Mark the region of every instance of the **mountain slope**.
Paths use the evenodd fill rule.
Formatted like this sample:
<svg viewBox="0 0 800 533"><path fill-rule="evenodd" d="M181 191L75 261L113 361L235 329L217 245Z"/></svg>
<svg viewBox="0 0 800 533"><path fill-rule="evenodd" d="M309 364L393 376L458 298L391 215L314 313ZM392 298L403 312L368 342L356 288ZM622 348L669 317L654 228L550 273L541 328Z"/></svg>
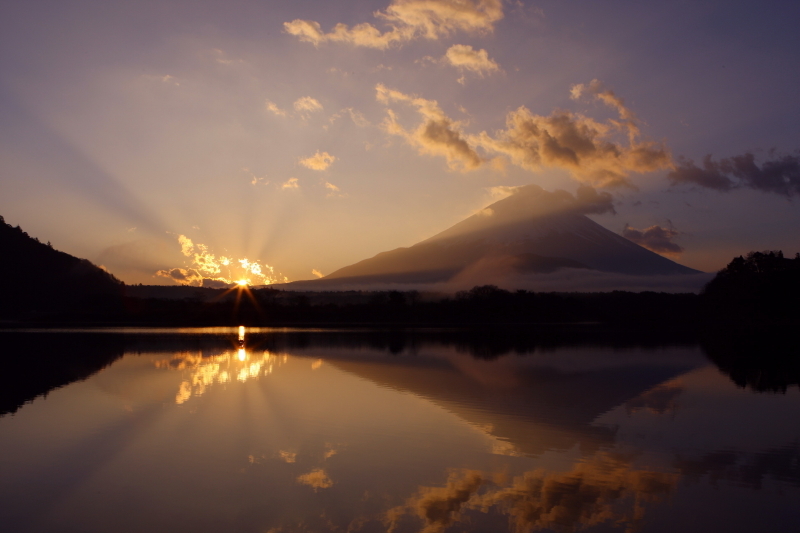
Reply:
<svg viewBox="0 0 800 533"><path fill-rule="evenodd" d="M564 268L588 269L613 273L642 275L690 274L699 272L658 255L604 228L584 215L586 208L569 195L550 193L536 186L527 186L435 236L410 247L392 250L335 271L322 280L347 280L393 282L429 282L446 281L468 272L545 273Z"/></svg>
<svg viewBox="0 0 800 533"><path fill-rule="evenodd" d="M122 283L108 273L88 261L54 249L23 232L21 228L10 226L0 217L0 267L0 318L17 319L69 314L100 313L119 308L121 304Z"/></svg>

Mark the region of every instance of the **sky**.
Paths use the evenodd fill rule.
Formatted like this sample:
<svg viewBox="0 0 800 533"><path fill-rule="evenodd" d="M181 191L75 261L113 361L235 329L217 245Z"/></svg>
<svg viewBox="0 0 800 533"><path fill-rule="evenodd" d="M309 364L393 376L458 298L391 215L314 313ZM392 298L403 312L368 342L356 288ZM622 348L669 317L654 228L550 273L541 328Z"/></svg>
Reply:
<svg viewBox="0 0 800 533"><path fill-rule="evenodd" d="M225 1L172 0L125 2L31 0L0 5L0 216L57 248L101 265L129 284L199 283L200 278L247 279L257 282L310 279L393 248L411 245L436 234L522 186L530 184L574 194L611 194L614 209L589 216L601 225L692 268L712 272L751 250L780 249L791 256L800 251L800 62L799 3L790 1L592 2L479 0Z"/></svg>

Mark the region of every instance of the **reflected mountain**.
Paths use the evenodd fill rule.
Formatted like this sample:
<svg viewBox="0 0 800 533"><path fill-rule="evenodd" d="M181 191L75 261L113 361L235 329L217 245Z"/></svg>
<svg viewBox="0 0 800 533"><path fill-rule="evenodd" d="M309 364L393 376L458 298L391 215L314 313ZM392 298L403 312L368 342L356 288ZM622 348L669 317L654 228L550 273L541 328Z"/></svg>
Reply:
<svg viewBox="0 0 800 533"><path fill-rule="evenodd" d="M614 428L591 425L598 416L703 363L702 359L694 357L662 359L641 351L620 354L609 350L561 350L552 358L533 355L523 358L510 358L489 362L467 357L450 348L426 348L415 355L390 358L384 356L333 350L320 351L310 350L305 355L324 358L328 364L382 386L412 393L427 399L453 413L469 423L512 445L510 452L535 456L549 450L566 450L578 445L583 453L591 453L614 444Z"/></svg>
<svg viewBox="0 0 800 533"><path fill-rule="evenodd" d="M493 427L495 433L511 440L526 441L525 434L548 434L555 447L569 447L572 441L555 444L561 437L561 431L552 427L516 427L514 420L519 417L527 418L531 409L539 410L537 421L560 420L583 429L587 434L587 443L598 439L608 441L611 437L608 429L587 427L596 415L671 377L685 365L647 366L626 370L613 368L584 373L566 373L547 367L510 367L501 365L513 379L496 386L482 385L476 390L473 376L467 372L469 365L480 365L482 360L505 359L518 360L507 356L552 352L570 347L594 350L604 348L638 350L668 345L692 345L692 337L671 340L657 335L639 335L598 328L553 328L545 330L436 330L404 331L358 330L262 330L250 328L247 337L247 349L277 353L293 353L320 350L319 358L337 357L336 364L344 369L385 385L406 390L449 404L451 410L464 410L463 416L481 427ZM0 334L0 356L4 369L0 378L0 414L12 413L25 403L56 388L85 379L127 353L190 353L197 363L228 357L241 347L235 329L104 330L100 332L8 331ZM562 393L561 388L572 398L564 404L553 404L551 399ZM587 400L593 393L604 400L599 403ZM542 446L533 445L527 453L538 453ZM498 372L494 367L486 375ZM495 420L494 412L503 415Z"/></svg>

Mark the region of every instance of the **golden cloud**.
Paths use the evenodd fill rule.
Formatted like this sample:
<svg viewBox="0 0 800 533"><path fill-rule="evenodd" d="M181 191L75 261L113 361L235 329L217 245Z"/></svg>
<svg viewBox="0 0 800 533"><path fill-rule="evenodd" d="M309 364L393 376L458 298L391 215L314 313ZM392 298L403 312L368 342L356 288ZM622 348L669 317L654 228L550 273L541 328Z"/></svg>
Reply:
<svg viewBox="0 0 800 533"><path fill-rule="evenodd" d="M352 108L344 108L339 112L334 114L329 118L329 122L333 123L347 114L355 125L360 128L362 128L370 125L370 122L366 119L362 113Z"/></svg>
<svg viewBox="0 0 800 533"><path fill-rule="evenodd" d="M298 189L299 187L299 183L297 178L291 177L293 178L290 178L285 182L281 185L281 189L286 190Z"/></svg>
<svg viewBox="0 0 800 533"><path fill-rule="evenodd" d="M317 151L313 156L300 160L300 164L312 170L323 171L330 167L331 165L337 158L326 152L321 152Z"/></svg>
<svg viewBox="0 0 800 533"><path fill-rule="evenodd" d="M312 112L321 111L323 108L322 104L314 98L309 96L305 96L307 97L302 97L296 100L293 104L294 109L298 112L302 113L304 112L308 113Z"/></svg>
<svg viewBox="0 0 800 533"><path fill-rule="evenodd" d="M316 491L319 489L329 488L333 485L333 481L328 476L322 469L316 469L306 474L300 475L297 479L298 483L310 486Z"/></svg>
<svg viewBox="0 0 800 533"><path fill-rule="evenodd" d="M494 186L487 189L491 196L492 200L500 200L507 197L513 195L520 187L518 186Z"/></svg>
<svg viewBox="0 0 800 533"><path fill-rule="evenodd" d="M376 88L376 99L387 105L393 102L401 102L413 106L422 118L422 122L412 131L407 130L400 124L396 113L390 109L382 125L383 129L390 134L401 136L421 153L437 156L445 156L449 169L465 171L472 170L480 166L483 161L463 135L460 123L449 118L442 110L436 101L405 94L378 84Z"/></svg>
<svg viewBox="0 0 800 533"><path fill-rule="evenodd" d="M268 285L274 283L289 281L286 277L275 273L272 266L255 261L251 261L246 258L236 259L213 254L205 244L195 243L188 237L184 235L178 235L178 241L181 247L181 253L191 261L191 268L175 268L156 271L155 275L167 278L181 285L200 286L222 286L231 285L241 280L246 280L247 284Z"/></svg>
<svg viewBox="0 0 800 533"><path fill-rule="evenodd" d="M287 116L287 112L279 107L273 102L267 100L265 103L265 109L270 112L278 116Z"/></svg>
<svg viewBox="0 0 800 533"><path fill-rule="evenodd" d="M470 142L489 152L507 155L514 164L529 170L538 170L544 167L559 168L567 170L580 181L597 186L631 185L628 179L631 173L649 172L672 167L672 159L666 147L661 143L638 140L639 128L634 115L613 92L602 89L600 83L595 80L587 86L575 85L571 92L573 98L579 98L586 94L592 94L600 101L616 110L621 118L601 122L577 113L566 111L555 111L549 116L536 115L523 106L509 113L506 118L506 129L498 132L493 136L485 132L469 138ZM615 138L619 135L627 138L625 142Z"/></svg>
<svg viewBox="0 0 800 533"><path fill-rule="evenodd" d="M318 22L298 19L284 23L285 31L305 42L309 42L317 46L323 43L332 42L348 43L356 46L383 49L419 38L424 38L434 40L457 31L476 32L491 32L494 28L494 24L503 17L502 0L394 0L384 11L374 13L375 17L385 22L391 28L384 33L370 23L363 23L350 27L341 23L337 24L331 32L325 33Z"/></svg>
<svg viewBox="0 0 800 533"><path fill-rule="evenodd" d="M481 76L499 70L499 65L493 60L488 57L488 53L485 49L475 50L470 45L461 45L457 44L450 47L447 51L444 57L444 61L457 68L473 72Z"/></svg>

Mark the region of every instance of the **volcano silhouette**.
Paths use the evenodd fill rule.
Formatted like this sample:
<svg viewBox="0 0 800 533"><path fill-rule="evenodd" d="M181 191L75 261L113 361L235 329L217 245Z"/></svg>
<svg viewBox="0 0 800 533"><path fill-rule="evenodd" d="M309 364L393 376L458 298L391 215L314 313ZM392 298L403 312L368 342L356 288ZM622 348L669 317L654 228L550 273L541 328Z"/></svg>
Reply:
<svg viewBox="0 0 800 533"><path fill-rule="evenodd" d="M493 277L534 273L547 273L566 268L635 275L697 274L697 270L686 267L648 250L608 230L585 216L585 212L598 212L597 206L589 205L562 191L548 192L535 185L518 188L516 193L491 205L441 233L407 248L397 248L342 268L319 280L323 282L384 283L426 283L450 281L465 276L479 280L483 273L491 273Z"/></svg>

